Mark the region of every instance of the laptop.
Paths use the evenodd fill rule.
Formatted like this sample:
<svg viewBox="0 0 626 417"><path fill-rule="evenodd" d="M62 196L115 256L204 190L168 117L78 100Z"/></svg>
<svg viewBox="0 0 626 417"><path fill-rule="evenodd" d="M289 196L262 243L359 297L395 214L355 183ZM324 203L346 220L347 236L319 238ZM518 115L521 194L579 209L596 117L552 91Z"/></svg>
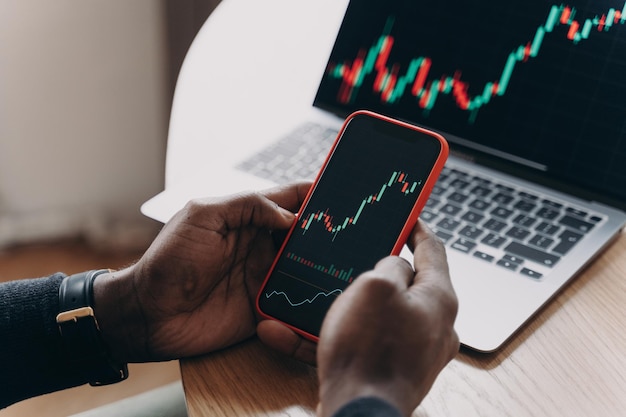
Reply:
<svg viewBox="0 0 626 417"><path fill-rule="evenodd" d="M221 173L220 178L240 179L248 190L315 176L344 118L354 110L368 109L435 130L446 136L452 153L421 217L446 244L451 277L460 302L456 328L463 345L478 352L496 352L619 235L626 222L626 101L626 4L565 3L537 1L475 2L452 1L424 2L401 0L373 1L355 0L341 4L343 15L330 55L319 65L324 69L308 117L289 132L233 160L231 171ZM175 184L145 203L141 210L148 216L165 222L183 202L185 184Z"/></svg>

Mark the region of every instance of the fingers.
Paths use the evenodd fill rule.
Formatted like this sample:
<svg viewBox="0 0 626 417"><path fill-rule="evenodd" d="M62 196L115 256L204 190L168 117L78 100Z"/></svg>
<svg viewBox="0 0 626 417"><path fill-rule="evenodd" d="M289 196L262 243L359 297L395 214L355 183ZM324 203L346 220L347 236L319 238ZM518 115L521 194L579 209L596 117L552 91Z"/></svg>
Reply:
<svg viewBox="0 0 626 417"><path fill-rule="evenodd" d="M316 344L303 338L285 326L278 322L273 320L263 320L257 326L257 334L260 340L268 346L280 352L299 360L310 364L315 365L316 361Z"/></svg>
<svg viewBox="0 0 626 417"><path fill-rule="evenodd" d="M276 187L268 189L259 193L254 193L250 198L248 207L249 211L252 216L252 223L257 226L267 227L276 230L289 228L292 224L294 220L294 214L301 206L311 186L311 182L307 181L302 181L295 183ZM254 200L259 198L261 201Z"/></svg>
<svg viewBox="0 0 626 417"><path fill-rule="evenodd" d="M296 212L299 209L308 193L313 182L307 181L301 181L291 184L271 188L262 192L267 198L282 207L292 212Z"/></svg>
<svg viewBox="0 0 626 417"><path fill-rule="evenodd" d="M291 226L294 219L294 215L300 208L309 191L311 185L311 181L302 181L291 184L270 188L261 193L267 200L272 202L275 210L282 214L282 219L287 221L269 226L273 229L286 229Z"/></svg>
<svg viewBox="0 0 626 417"><path fill-rule="evenodd" d="M427 225L420 220L417 224L413 232L409 243L413 250L414 254L414 266L417 277L422 284L434 285L449 290L453 288L450 279L446 253L442 242Z"/></svg>
<svg viewBox="0 0 626 417"><path fill-rule="evenodd" d="M414 249L415 281L408 291L417 296L416 300L425 303L431 303L439 305L446 313L446 317L453 321L456 317L458 310L458 301L450 277L445 248L440 240L425 223L419 221L412 235L410 244Z"/></svg>
<svg viewBox="0 0 626 417"><path fill-rule="evenodd" d="M367 271L360 275L356 282L372 279L380 279L392 282L399 291L405 291L410 284L412 283L414 274L413 268L411 266L405 259L395 256L390 256L382 259L376 264L373 270Z"/></svg>
<svg viewBox="0 0 626 417"><path fill-rule="evenodd" d="M230 230L237 229L243 226L254 226L266 228L272 230L285 229L291 226L294 219L294 213L301 205L310 187L310 182L303 181L289 185L281 186L269 189L262 192L251 192L238 194L220 198L213 198L195 199L188 202L183 210L176 215L179 220L211 230L215 230L224 233Z"/></svg>
<svg viewBox="0 0 626 417"><path fill-rule="evenodd" d="M418 220L409 240L408 245L414 252L414 261L423 263L424 260L432 256L431 261L439 266L447 263L444 246L439 238L422 220Z"/></svg>

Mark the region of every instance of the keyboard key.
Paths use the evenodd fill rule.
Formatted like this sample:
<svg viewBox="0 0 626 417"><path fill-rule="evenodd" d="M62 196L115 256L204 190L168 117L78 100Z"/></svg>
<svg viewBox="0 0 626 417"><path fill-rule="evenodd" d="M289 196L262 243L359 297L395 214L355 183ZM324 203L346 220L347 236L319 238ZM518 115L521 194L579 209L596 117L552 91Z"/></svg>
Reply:
<svg viewBox="0 0 626 417"><path fill-rule="evenodd" d="M587 212L582 210L571 207L567 207L566 210L567 212L580 217L585 217L589 214Z"/></svg>
<svg viewBox="0 0 626 417"><path fill-rule="evenodd" d="M560 241L554 248L552 252L558 253L564 255L584 237L583 235L569 230L565 230L559 235Z"/></svg>
<svg viewBox="0 0 626 417"><path fill-rule="evenodd" d="M543 249L546 249L551 246L554 242L554 240L548 237L539 234L535 234L528 242L528 243Z"/></svg>
<svg viewBox="0 0 626 417"><path fill-rule="evenodd" d="M312 174L310 168L307 167L306 164L302 164L304 165L296 171L296 175L300 178L309 179L314 179L314 174Z"/></svg>
<svg viewBox="0 0 626 417"><path fill-rule="evenodd" d="M450 186L455 189L465 189L469 184L469 182L458 178L451 181Z"/></svg>
<svg viewBox="0 0 626 417"><path fill-rule="evenodd" d="M521 197L528 200L536 201L538 200L538 196L535 195L527 192L521 191L517 194Z"/></svg>
<svg viewBox="0 0 626 417"><path fill-rule="evenodd" d="M256 174L257 175L263 178L271 179L274 178L276 173L275 172L273 169L261 168L255 172Z"/></svg>
<svg viewBox="0 0 626 417"><path fill-rule="evenodd" d="M479 185L471 189L470 193L475 196L478 197L485 197L492 193L492 190L484 186Z"/></svg>
<svg viewBox="0 0 626 417"><path fill-rule="evenodd" d="M513 197L510 195L502 193L497 193L492 199L492 200L500 205L507 205L509 204L513 201Z"/></svg>
<svg viewBox="0 0 626 417"><path fill-rule="evenodd" d="M560 224L564 225L579 231L585 233L589 232L594 226L594 224L574 217L572 216L566 215L558 221Z"/></svg>
<svg viewBox="0 0 626 417"><path fill-rule="evenodd" d="M463 220L469 223L473 224L477 224L485 218L485 216L481 214L472 211L468 211L460 218Z"/></svg>
<svg viewBox="0 0 626 417"><path fill-rule="evenodd" d="M543 204L550 207L554 209L558 209L562 208L562 204L553 201L551 200L545 199L541 201Z"/></svg>
<svg viewBox="0 0 626 417"><path fill-rule="evenodd" d="M545 219L552 220L556 218L560 213L560 211L547 207L543 207L538 210L536 214L537 216Z"/></svg>
<svg viewBox="0 0 626 417"><path fill-rule="evenodd" d="M507 186L506 186L502 184L496 184L496 188L497 188L500 190L508 193L511 194L514 192L514 188Z"/></svg>
<svg viewBox="0 0 626 417"><path fill-rule="evenodd" d="M497 248L501 247L506 241L506 239L496 234L492 233L491 233L485 237L481 242L487 245L492 247Z"/></svg>
<svg viewBox="0 0 626 417"><path fill-rule="evenodd" d="M480 185L486 187L490 186L492 183L490 180L483 177L478 176L474 176L472 180L472 182Z"/></svg>
<svg viewBox="0 0 626 417"><path fill-rule="evenodd" d="M561 229L557 226L553 224L546 222L542 222L534 229L537 230L537 231L550 236L554 235L554 234L560 230Z"/></svg>
<svg viewBox="0 0 626 417"><path fill-rule="evenodd" d="M449 171L445 168L444 168L438 178L437 182L442 184L444 183L448 180L449 176Z"/></svg>
<svg viewBox="0 0 626 417"><path fill-rule="evenodd" d="M444 214L451 216L455 216L457 214L462 210L461 207L451 204L447 204L438 210Z"/></svg>
<svg viewBox="0 0 626 417"><path fill-rule="evenodd" d="M488 262L493 262L493 260L496 259L492 256L483 252L479 251L475 251L473 255L474 256Z"/></svg>
<svg viewBox="0 0 626 417"><path fill-rule="evenodd" d="M485 201L480 199L474 199L468 206L478 211L484 211L488 209L491 205L491 203Z"/></svg>
<svg viewBox="0 0 626 417"><path fill-rule="evenodd" d="M495 216L503 219L507 219L509 217L513 214L513 210L508 209L503 207L497 207L491 211L491 214Z"/></svg>
<svg viewBox="0 0 626 417"><path fill-rule="evenodd" d="M431 192L431 195L437 195L437 196L441 195L446 191L444 187L443 187L437 183L433 188Z"/></svg>
<svg viewBox="0 0 626 417"><path fill-rule="evenodd" d="M506 260L504 259L502 259L497 262L497 265L501 266L512 271L516 271L518 268L519 266L520 265Z"/></svg>
<svg viewBox="0 0 626 417"><path fill-rule="evenodd" d="M447 232L439 230L438 230L434 233L445 243L447 243L453 236L453 235Z"/></svg>
<svg viewBox="0 0 626 417"><path fill-rule="evenodd" d="M507 224L504 222L494 219L490 219L482 226L490 230L497 232L501 231Z"/></svg>
<svg viewBox="0 0 626 417"><path fill-rule="evenodd" d="M428 223L432 222L437 216L437 215L427 210L423 210L420 215L420 218Z"/></svg>
<svg viewBox="0 0 626 417"><path fill-rule="evenodd" d="M451 173L456 175L459 177L465 178L468 177L468 174L465 172L458 169L453 168L449 171L451 171Z"/></svg>
<svg viewBox="0 0 626 417"><path fill-rule="evenodd" d="M484 232L480 229L474 226L470 226L468 225L463 228L459 233L459 235L470 239L477 240Z"/></svg>
<svg viewBox="0 0 626 417"><path fill-rule="evenodd" d="M460 224L460 222L456 220L449 218L444 218L444 219L438 222L437 225L438 228L444 230L451 232L458 228Z"/></svg>
<svg viewBox="0 0 626 417"><path fill-rule="evenodd" d="M458 192L454 192L446 198L450 201L460 204L464 203L468 198L468 196L464 194Z"/></svg>
<svg viewBox="0 0 626 417"><path fill-rule="evenodd" d="M439 205L441 201L435 198L431 197L427 200L427 202L425 206L427 208L433 209Z"/></svg>
<svg viewBox="0 0 626 417"><path fill-rule="evenodd" d="M476 245L474 242L464 238L460 238L454 242L451 246L453 248L460 251L465 253L469 253Z"/></svg>
<svg viewBox="0 0 626 417"><path fill-rule="evenodd" d="M504 250L509 253L538 263L550 267L554 266L560 259L559 256L552 255L540 250L532 248L515 241L514 241L507 245Z"/></svg>
<svg viewBox="0 0 626 417"><path fill-rule="evenodd" d="M521 265L524 261L525 260L517 256L508 254L505 254L502 259L516 264Z"/></svg>
<svg viewBox="0 0 626 417"><path fill-rule="evenodd" d="M514 206L515 209L525 212L530 212L536 208L536 204L526 200L519 200Z"/></svg>
<svg viewBox="0 0 626 417"><path fill-rule="evenodd" d="M270 167L277 170L285 171L292 167L293 165L292 161L288 160L276 160L274 165L269 165L269 167Z"/></svg>
<svg viewBox="0 0 626 417"><path fill-rule="evenodd" d="M506 235L506 236L522 241L527 238L530 234L530 232L526 229L517 226L513 226L507 230Z"/></svg>
<svg viewBox="0 0 626 417"><path fill-rule="evenodd" d="M526 276L536 279L540 279L542 276L542 274L540 273L525 267L521 269L520 273Z"/></svg>
<svg viewBox="0 0 626 417"><path fill-rule="evenodd" d="M513 219L513 223L523 227L530 228L536 221L536 219L527 215L521 214L520 214Z"/></svg>

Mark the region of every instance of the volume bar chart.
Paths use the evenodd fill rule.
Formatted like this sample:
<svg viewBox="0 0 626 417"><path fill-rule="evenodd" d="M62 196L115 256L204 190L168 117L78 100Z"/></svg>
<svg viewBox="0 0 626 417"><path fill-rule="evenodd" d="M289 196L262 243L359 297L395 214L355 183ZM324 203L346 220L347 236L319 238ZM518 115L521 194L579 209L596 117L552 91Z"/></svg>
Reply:
<svg viewBox="0 0 626 417"><path fill-rule="evenodd" d="M353 273L354 267L347 270L341 269L337 269L334 265L326 266L318 264L289 252L287 254L287 258L310 268L346 282L350 283L354 280Z"/></svg>

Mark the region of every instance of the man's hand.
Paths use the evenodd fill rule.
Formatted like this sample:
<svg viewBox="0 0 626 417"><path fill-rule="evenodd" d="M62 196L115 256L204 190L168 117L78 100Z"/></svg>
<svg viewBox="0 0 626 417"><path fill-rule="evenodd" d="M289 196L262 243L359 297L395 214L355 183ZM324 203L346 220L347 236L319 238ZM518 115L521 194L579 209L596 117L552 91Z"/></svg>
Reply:
<svg viewBox="0 0 626 417"><path fill-rule="evenodd" d="M416 227L409 243L414 252L414 270L406 260L398 257L387 257L380 261L374 269L359 276L332 305L323 323L317 350L317 361L320 384L320 416L330 416L351 399L367 396L376 396L391 403L407 416L417 407L430 389L440 371L459 351L459 339L453 327L458 307L458 302L450 281L445 251L439 239L421 222ZM312 362L315 355L315 344L303 339L277 322L264 321L259 324L258 333L264 342L295 357Z"/></svg>
<svg viewBox="0 0 626 417"><path fill-rule="evenodd" d="M94 283L95 312L104 338L116 359L123 362L136 362L162 360L202 354L237 343L253 335L257 321L255 311L255 297L277 251L272 232L289 228L294 220L294 212L299 208L311 184L302 183L286 187L275 188L262 193L243 194L223 199L196 200L189 203L166 225L145 254L136 264L122 271L100 276Z"/></svg>

